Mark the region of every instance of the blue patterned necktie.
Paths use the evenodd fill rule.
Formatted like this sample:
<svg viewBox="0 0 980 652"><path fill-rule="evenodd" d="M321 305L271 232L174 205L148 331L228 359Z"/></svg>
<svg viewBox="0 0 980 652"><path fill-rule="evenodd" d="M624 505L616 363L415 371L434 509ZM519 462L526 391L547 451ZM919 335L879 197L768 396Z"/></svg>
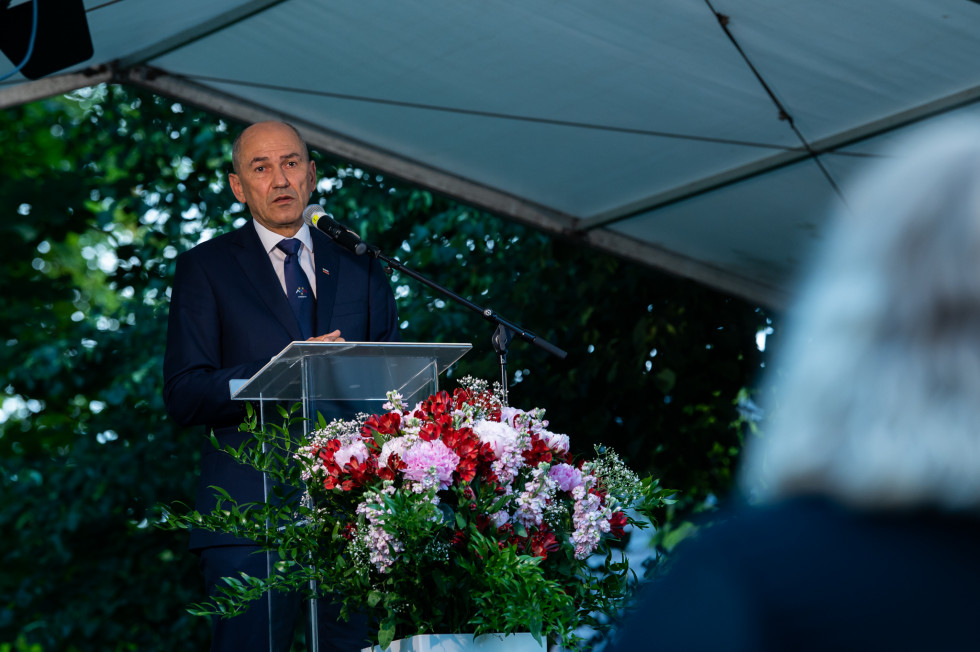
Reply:
<svg viewBox="0 0 980 652"><path fill-rule="evenodd" d="M314 328L314 295L308 278L300 265L298 253L302 244L300 240L293 238L285 238L275 245L286 254L284 265L284 275L287 298L299 322L303 340L313 336Z"/></svg>

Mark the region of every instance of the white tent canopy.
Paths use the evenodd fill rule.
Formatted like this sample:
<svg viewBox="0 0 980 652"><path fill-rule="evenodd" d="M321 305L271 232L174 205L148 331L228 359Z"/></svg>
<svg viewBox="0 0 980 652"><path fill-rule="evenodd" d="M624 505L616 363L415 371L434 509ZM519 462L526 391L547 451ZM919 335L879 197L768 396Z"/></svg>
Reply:
<svg viewBox="0 0 980 652"><path fill-rule="evenodd" d="M283 117L297 126L315 149L447 194L490 211L763 304L782 305L801 266L818 240L829 210L844 201L847 177L897 133L953 112L978 112L980 81L980 5L968 0L171 0L84 0L95 55L85 63L33 82L17 74L0 85L0 106L11 106L102 82L129 83L245 121ZM0 58L0 76L15 68Z"/></svg>

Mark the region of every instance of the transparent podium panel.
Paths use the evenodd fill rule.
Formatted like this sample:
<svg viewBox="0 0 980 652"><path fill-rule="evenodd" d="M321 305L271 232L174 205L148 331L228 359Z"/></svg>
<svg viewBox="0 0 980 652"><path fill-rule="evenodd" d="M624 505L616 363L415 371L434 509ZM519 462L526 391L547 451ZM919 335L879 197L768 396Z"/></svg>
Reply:
<svg viewBox="0 0 980 652"><path fill-rule="evenodd" d="M324 342L293 342L248 380L231 380L230 387L232 399L255 401L263 430L270 420L281 420L275 404L290 407L300 401L303 407L302 435L307 435L315 429L321 415L328 423L336 418L351 419L362 413L370 414L381 413L389 391L398 390L407 405L412 405L438 391L438 376L471 349L469 344ZM307 603L311 652L318 652L317 598L313 598ZM291 436L299 437L301 429L295 424L289 427ZM267 552L267 563L271 565L271 558ZM266 488L266 501L271 496ZM316 589L311 580L311 589Z"/></svg>
<svg viewBox="0 0 980 652"><path fill-rule="evenodd" d="M328 342L293 342L252 377L233 390L232 399L264 402L303 403L303 416L314 425L320 415L328 422L336 418L352 418L360 413L381 413L389 391L396 390L403 396L405 404L412 405L438 391L438 376L470 349L471 344Z"/></svg>

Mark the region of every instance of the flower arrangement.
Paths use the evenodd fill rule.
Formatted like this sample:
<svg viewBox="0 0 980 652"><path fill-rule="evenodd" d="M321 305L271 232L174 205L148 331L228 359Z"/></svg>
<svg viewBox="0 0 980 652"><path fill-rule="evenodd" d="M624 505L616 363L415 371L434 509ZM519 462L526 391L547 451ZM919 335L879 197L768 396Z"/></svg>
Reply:
<svg viewBox="0 0 980 652"><path fill-rule="evenodd" d="M604 616L614 615L631 595L635 578L619 544L630 527L647 527L654 510L671 501L655 480L642 480L610 450L599 448L593 461L574 461L568 436L550 431L542 409L524 411L503 405L499 396L486 382L466 377L452 395L441 391L415 406L406 406L398 393L389 393L384 413L352 420L323 423L297 448L287 448L288 427L256 432L258 439L278 446L248 447L228 451L243 461L273 474L284 487L304 487L299 498L284 490L277 505L241 506L225 501L211 514L189 514L182 518L187 526L220 529L256 540L279 553L278 573L269 579L231 578L226 595L195 609L200 614L233 613L268 589L305 590L311 584L340 598L343 614L366 611L378 625L378 643L385 649L394 638L422 633L526 633L572 644L581 625L597 626Z"/></svg>

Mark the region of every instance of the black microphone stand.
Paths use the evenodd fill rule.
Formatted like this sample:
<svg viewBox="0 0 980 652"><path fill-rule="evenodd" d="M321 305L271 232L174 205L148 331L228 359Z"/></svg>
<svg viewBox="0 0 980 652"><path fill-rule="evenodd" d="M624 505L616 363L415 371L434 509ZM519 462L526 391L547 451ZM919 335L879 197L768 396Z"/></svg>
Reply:
<svg viewBox="0 0 980 652"><path fill-rule="evenodd" d="M375 246L360 242L365 247L351 250L358 254L365 253L381 260L391 269L395 269L437 291L469 309L482 315L485 320L497 325L491 340L493 347L498 356L501 372L502 398L504 405L508 405L507 353L509 344L515 335L520 338L539 347L562 360L567 356L567 352L520 326L502 317L489 307L481 307L409 268L399 261L385 255Z"/></svg>

